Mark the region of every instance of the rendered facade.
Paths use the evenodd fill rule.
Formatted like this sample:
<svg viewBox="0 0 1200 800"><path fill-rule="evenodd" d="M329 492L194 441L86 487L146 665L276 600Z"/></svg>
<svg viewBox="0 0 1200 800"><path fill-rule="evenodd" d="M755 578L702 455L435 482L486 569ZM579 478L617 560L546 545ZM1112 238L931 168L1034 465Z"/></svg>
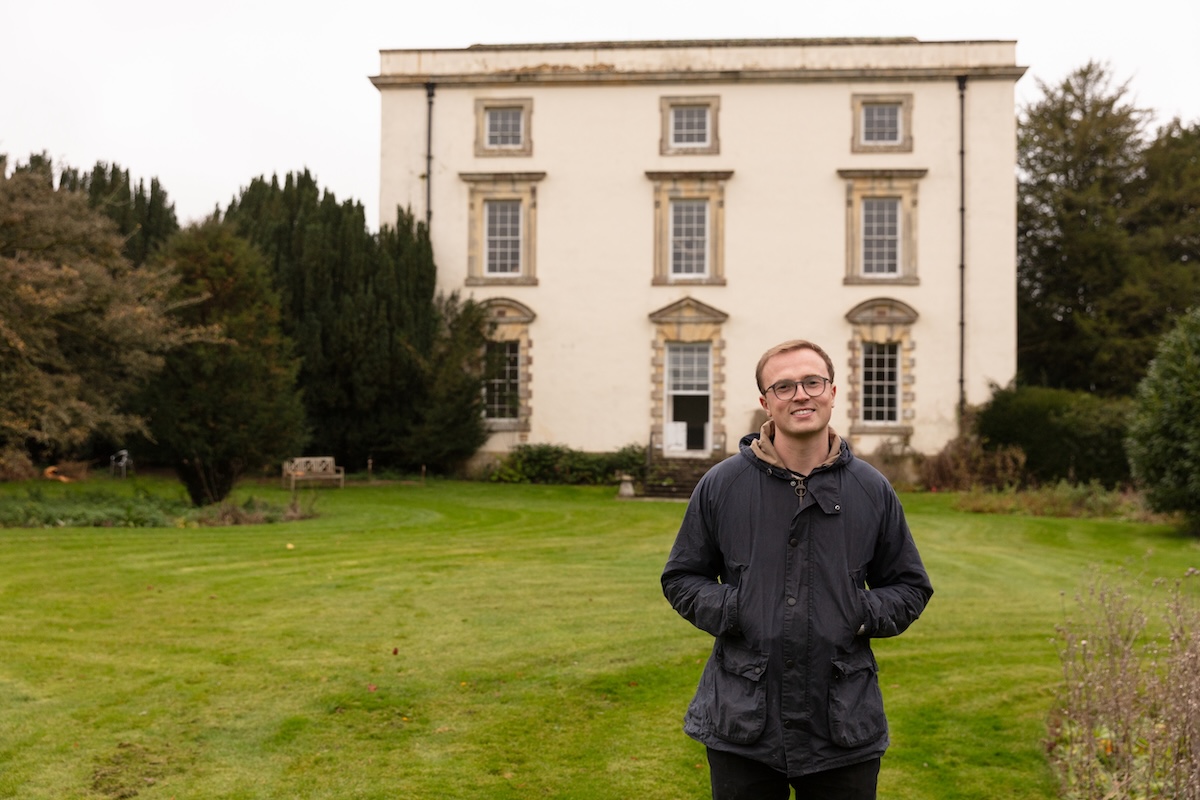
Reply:
<svg viewBox="0 0 1200 800"><path fill-rule="evenodd" d="M885 444L934 453L956 435L959 403L980 404L1016 373L1016 146L1014 42L923 42L912 39L752 40L475 46L462 50L383 50L380 75L371 78L381 93L381 221L393 220L398 205L429 221L441 289L486 303L494 324L487 352L487 418L493 434L484 451L499 454L519 443L553 443L596 452L642 443L662 457L714 457L731 451L762 419L754 377L758 357L768 347L790 338L811 338L833 356L838 392L832 425L863 456Z"/></svg>

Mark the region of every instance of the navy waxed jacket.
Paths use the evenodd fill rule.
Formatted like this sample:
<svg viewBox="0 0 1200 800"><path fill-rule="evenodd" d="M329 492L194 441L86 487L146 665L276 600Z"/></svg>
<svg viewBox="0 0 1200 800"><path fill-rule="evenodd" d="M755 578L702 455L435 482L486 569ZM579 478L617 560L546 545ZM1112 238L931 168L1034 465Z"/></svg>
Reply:
<svg viewBox="0 0 1200 800"><path fill-rule="evenodd" d="M684 732L707 746L758 760L793 777L856 763L881 756L889 741L871 638L899 635L922 613L933 591L894 490L878 471L852 454L848 445L830 430L831 458L805 478L786 470L770 442L771 422L761 432L742 438L740 452L712 468L696 486L662 576L664 595L681 616L716 639L684 721Z"/></svg>

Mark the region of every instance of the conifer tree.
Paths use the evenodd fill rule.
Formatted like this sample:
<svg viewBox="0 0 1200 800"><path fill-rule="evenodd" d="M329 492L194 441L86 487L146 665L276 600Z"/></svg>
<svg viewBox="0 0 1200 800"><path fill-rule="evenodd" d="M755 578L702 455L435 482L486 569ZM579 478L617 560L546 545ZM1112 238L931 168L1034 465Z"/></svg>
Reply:
<svg viewBox="0 0 1200 800"><path fill-rule="evenodd" d="M261 254L251 244L235 234L231 226L212 220L181 232L170 241L160 257L180 277L175 299L188 302L179 313L188 324L219 328L222 341L196 343L173 350L138 401L149 422L153 441L145 445L157 460L173 465L196 506L222 501L241 477L297 454L306 440L303 406L296 383L298 364L289 341L281 332L278 298Z"/></svg>
<svg viewBox="0 0 1200 800"><path fill-rule="evenodd" d="M1126 228L1128 193L1138 168L1144 112L1125 101L1126 86L1114 87L1104 67L1091 63L1071 74L1055 88L1040 84L1044 97L1025 110L1019 129L1018 285L1019 367L1023 383L1070 389L1096 390L1106 393L1129 393L1137 381L1102 367L1104 353L1113 345L1114 301L1133 270L1132 244Z"/></svg>
<svg viewBox="0 0 1200 800"><path fill-rule="evenodd" d="M314 453L332 454L351 469L363 469L370 457L379 467L451 469L474 453L485 438L481 413L470 413L462 425L440 429L441 438L427 434L432 421L464 406L478 411L481 382L476 363L483 345L483 316L473 305L454 298L436 298L436 269L427 230L406 211L398 210L396 226L384 226L376 236L367 231L362 204L337 201L330 191L322 192L308 171L284 178L255 179L230 206L225 217L265 252L281 296L285 331L295 340L302 364L300 373ZM437 394L458 387L451 397ZM473 350L461 342L474 341Z"/></svg>
<svg viewBox="0 0 1200 800"><path fill-rule="evenodd" d="M1018 222L1018 368L1021 383L1128 397L1144 374L1159 339L1185 309L1200 302L1200 127L1172 121L1147 142L1143 126L1147 113L1126 101L1127 86L1113 84L1106 68L1090 63L1054 87L1041 85L1045 97L1026 109L1020 122L1018 160L1020 168Z"/></svg>

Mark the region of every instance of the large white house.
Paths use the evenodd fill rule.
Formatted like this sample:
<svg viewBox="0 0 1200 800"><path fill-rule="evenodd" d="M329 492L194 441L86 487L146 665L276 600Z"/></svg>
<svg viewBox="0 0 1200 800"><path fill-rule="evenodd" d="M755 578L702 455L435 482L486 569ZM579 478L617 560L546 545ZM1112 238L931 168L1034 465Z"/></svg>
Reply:
<svg viewBox="0 0 1200 800"><path fill-rule="evenodd" d="M1014 85L1021 75L1012 41L926 42L908 38L577 43L383 51L375 83L382 97L381 220L389 221L401 205L429 222L441 289L486 303L495 325L488 351L487 419L494 433L484 451L499 454L519 443L553 443L591 452L644 443L656 457L714 457L731 451L761 420L754 370L761 352L784 339L808 338L823 346L834 359L838 392L832 425L864 456L885 444L934 453L957 434L959 404L976 404L1014 376L1016 357L1015 262L1016 209Z"/></svg>

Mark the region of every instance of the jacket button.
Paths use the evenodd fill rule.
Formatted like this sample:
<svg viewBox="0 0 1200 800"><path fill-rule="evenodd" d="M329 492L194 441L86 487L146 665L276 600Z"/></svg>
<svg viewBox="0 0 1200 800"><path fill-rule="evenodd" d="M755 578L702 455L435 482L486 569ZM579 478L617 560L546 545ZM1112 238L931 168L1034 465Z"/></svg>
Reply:
<svg viewBox="0 0 1200 800"><path fill-rule="evenodd" d="M783 722L783 727L790 730L793 726L793 724L791 720L787 720Z"/></svg>
<svg viewBox="0 0 1200 800"><path fill-rule="evenodd" d="M789 539L789 545L793 547L797 546L798 544L798 538L794 537L793 537Z"/></svg>
<svg viewBox="0 0 1200 800"><path fill-rule="evenodd" d="M796 598L792 597L788 597L786 601L788 606L794 606L796 603Z"/></svg>
<svg viewBox="0 0 1200 800"><path fill-rule="evenodd" d="M794 667L795 666L795 662L793 659L789 659L785 661L785 666L790 669Z"/></svg>

